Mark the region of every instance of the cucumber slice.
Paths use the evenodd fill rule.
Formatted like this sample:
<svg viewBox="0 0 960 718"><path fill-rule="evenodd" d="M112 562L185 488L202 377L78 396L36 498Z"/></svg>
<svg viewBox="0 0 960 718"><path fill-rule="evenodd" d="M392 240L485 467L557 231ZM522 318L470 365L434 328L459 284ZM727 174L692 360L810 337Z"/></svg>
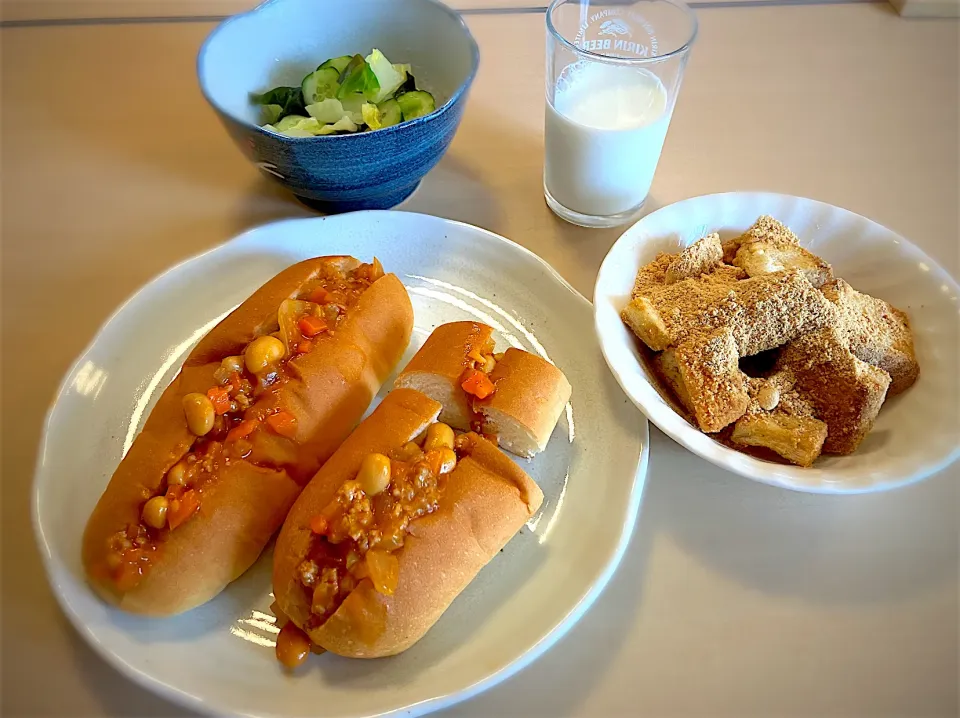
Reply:
<svg viewBox="0 0 960 718"><path fill-rule="evenodd" d="M388 127L398 124L403 120L402 113L399 103L394 99L389 99L377 105L380 113L380 123L381 127Z"/></svg>
<svg viewBox="0 0 960 718"><path fill-rule="evenodd" d="M404 121L411 120L432 113L435 109L435 102L433 97L430 93L421 90L417 90L399 95L395 99L399 105Z"/></svg>
<svg viewBox="0 0 960 718"><path fill-rule="evenodd" d="M339 73L333 68L322 68L322 67L304 77L301 86L304 105L311 105L325 99L335 97L340 87L339 81Z"/></svg>
<svg viewBox="0 0 960 718"><path fill-rule="evenodd" d="M360 93L368 100L373 100L379 92L380 86L376 75L362 56L358 54L351 59L350 63L344 71L341 84L336 97L341 100L346 96L353 93Z"/></svg>
<svg viewBox="0 0 960 718"><path fill-rule="evenodd" d="M345 55L340 57L329 59L320 65L317 69L333 68L337 73L339 82L340 77L353 58L351 55Z"/></svg>

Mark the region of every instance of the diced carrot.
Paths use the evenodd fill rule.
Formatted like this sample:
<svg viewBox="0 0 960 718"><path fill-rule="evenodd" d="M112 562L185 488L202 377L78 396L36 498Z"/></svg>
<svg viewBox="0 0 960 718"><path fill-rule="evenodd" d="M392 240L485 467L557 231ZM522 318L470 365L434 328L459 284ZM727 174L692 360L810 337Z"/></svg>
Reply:
<svg viewBox="0 0 960 718"><path fill-rule="evenodd" d="M307 300L319 304L324 304L330 301L331 294L324 287L319 287L308 295Z"/></svg>
<svg viewBox="0 0 960 718"><path fill-rule="evenodd" d="M308 353L312 350L314 346L314 342L309 339L304 339L298 343L296 347L296 352L299 354L303 354Z"/></svg>
<svg viewBox="0 0 960 718"><path fill-rule="evenodd" d="M313 337L327 330L328 326L324 319L310 315L306 315L298 321L298 328L305 337Z"/></svg>
<svg viewBox="0 0 960 718"><path fill-rule="evenodd" d="M187 490L180 499L171 502L167 516L169 527L172 531L177 528L190 518L198 511L200 503L198 493L194 490Z"/></svg>
<svg viewBox="0 0 960 718"><path fill-rule="evenodd" d="M461 385L462 389L467 393L477 397L479 399L484 399L494 393L495 386L486 374L478 370L474 369L469 371Z"/></svg>
<svg viewBox="0 0 960 718"><path fill-rule="evenodd" d="M177 485L173 485L168 488L165 496L169 502L180 499L182 495L184 490L182 486Z"/></svg>
<svg viewBox="0 0 960 718"><path fill-rule="evenodd" d="M325 535L329 530L329 523L326 517L319 513L310 520L310 528L312 532L318 535Z"/></svg>
<svg viewBox="0 0 960 718"><path fill-rule="evenodd" d="M234 441L248 436L257 428L258 422L251 419L245 419L229 431L226 438L227 441Z"/></svg>
<svg viewBox="0 0 960 718"><path fill-rule="evenodd" d="M231 400L229 393L232 386L228 385L224 387L214 387L208 390L207 395L213 405L217 415L222 415L226 413L230 410Z"/></svg>
<svg viewBox="0 0 960 718"><path fill-rule="evenodd" d="M297 421L295 416L286 411L280 411L267 417L266 422L277 434L290 438L296 434L297 428Z"/></svg>

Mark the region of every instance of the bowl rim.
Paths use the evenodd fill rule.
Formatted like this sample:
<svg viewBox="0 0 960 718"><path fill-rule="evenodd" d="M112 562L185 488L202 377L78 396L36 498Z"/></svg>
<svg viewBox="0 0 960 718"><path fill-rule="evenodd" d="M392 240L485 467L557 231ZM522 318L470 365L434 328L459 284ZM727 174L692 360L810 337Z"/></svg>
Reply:
<svg viewBox="0 0 960 718"><path fill-rule="evenodd" d="M362 136L369 133L354 133L339 135L320 135L309 137L294 137L271 132L254 123L241 118L230 112L212 98L203 73L201 69L210 46L216 36L234 22L268 9L273 6L282 4L286 0L265 0L249 10L230 16L218 24L205 38L198 52L196 63L196 74L201 93L210 106L219 114L258 134L280 141L299 142L321 140L329 142L346 140L350 138ZM470 88L478 72L480 60L479 47L462 15L439 0L421 0L452 17L458 24L469 44L471 57L471 68L468 75L451 95L446 102L430 114L374 131L388 133L398 132L403 128L421 125L444 114L460 100Z"/></svg>
<svg viewBox="0 0 960 718"><path fill-rule="evenodd" d="M824 478L830 471L816 467L808 468L769 462L727 447L688 423L674 408L665 402L662 407L648 401L648 397L631 391L611 355L604 317L607 294L603 280L614 260L614 251L635 229L637 225L666 210L676 211L678 205L733 197L746 198L752 201L787 200L825 207L856 217L883 230L894 237L907 253L929 266L931 275L951 288L955 296L960 294L960 285L947 270L921 248L896 231L850 209L812 198L769 191L728 191L685 198L659 208L626 227L607 252L598 271L593 293L594 315L594 328L605 361L627 398L658 428L690 452L719 467L760 483L797 492L836 495L854 495L895 490L917 483L944 469L960 459L960 445L934 462L927 463L908 476L892 479L888 477L878 483L850 486ZM646 376L643 382L656 394L656 389ZM811 481L819 475L820 481Z"/></svg>

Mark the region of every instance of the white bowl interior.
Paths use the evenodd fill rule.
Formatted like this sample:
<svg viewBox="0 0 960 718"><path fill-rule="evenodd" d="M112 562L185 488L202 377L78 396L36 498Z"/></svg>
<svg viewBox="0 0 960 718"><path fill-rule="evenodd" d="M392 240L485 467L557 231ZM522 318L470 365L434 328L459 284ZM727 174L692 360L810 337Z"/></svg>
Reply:
<svg viewBox="0 0 960 718"><path fill-rule="evenodd" d="M759 193L729 193L694 198L665 207L640 220L620 237L602 264L595 291L595 324L606 359L624 390L655 424L680 443L711 462L756 480L799 490L832 493L851 493L891 488L927 476L960 456L960 357L960 291L955 280L915 246L892 231L854 213L821 202L782 195ZM659 251L675 252L715 230L725 239L743 232L761 214L770 214L792 228L806 247L832 264L836 274L859 290L885 300L910 314L921 375L917 383L905 393L886 402L873 430L853 456L823 456L809 470L761 460L723 446L689 424L659 394L641 357L637 341L619 318L619 312L629 299L637 268L653 259Z"/></svg>
<svg viewBox="0 0 960 718"><path fill-rule="evenodd" d="M200 54L198 69L200 81L211 101L223 111L238 119L258 125L259 111L250 101L250 94L263 92L278 85L298 86L306 74L328 58L351 54L368 54L372 48L379 48L393 63L411 63L419 87L434 94L440 108L473 73L476 48L468 30L453 11L432 0L271 0L257 8L226 21L211 34Z"/></svg>

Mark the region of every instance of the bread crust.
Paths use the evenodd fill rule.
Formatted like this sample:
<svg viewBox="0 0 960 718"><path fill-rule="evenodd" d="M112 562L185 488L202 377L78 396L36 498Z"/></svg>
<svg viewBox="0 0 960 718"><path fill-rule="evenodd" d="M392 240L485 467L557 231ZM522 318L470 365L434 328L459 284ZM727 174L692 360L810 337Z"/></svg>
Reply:
<svg viewBox="0 0 960 718"><path fill-rule="evenodd" d="M271 279L206 335L186 359L181 371L160 397L143 428L115 472L88 521L83 539L82 558L89 582L101 597L125 610L146 615L162 616L180 613L208 601L251 566L283 520L306 481L331 454L361 418L375 393L403 354L413 328L413 309L405 289L395 275L384 275L363 293L333 334L324 336L312 352L289 360L290 378L277 392L263 395L261 406L279 406L297 417L298 462L287 469L269 469L239 459L222 468L219 478L205 485L199 513L175 531L160 534L149 571L133 589L119 593L106 566L109 537L139 522L142 503L160 489L167 471L191 449L194 439L185 422L180 400L188 392L204 392L216 383L213 375L222 357L240 353L252 339L274 327L280 301L296 297L303 286L333 266L349 271L361 263L352 257L321 257L295 264Z"/></svg>
<svg viewBox="0 0 960 718"><path fill-rule="evenodd" d="M502 425L505 420L512 421L529 433L537 446L537 451L524 451L518 446L506 445L501 437L501 444L508 450L528 458L534 454L545 449L558 419L571 395L571 386L562 371L540 356L511 347L504 354L491 373L490 378L496 386L496 391L488 398L474 402L474 407L482 416L498 425Z"/></svg>
<svg viewBox="0 0 960 718"><path fill-rule="evenodd" d="M361 424L311 482L292 508L278 539L274 559L274 593L280 610L307 632L314 644L341 655L358 658L384 657L402 652L421 639L457 596L539 508L544 496L534 481L492 443L475 434L470 434L472 449L448 476L436 511L413 521L403 547L396 553L399 564L399 582L393 596L377 594L369 579L363 579L328 620L317 627L307 627L310 611L307 595L297 580L296 568L309 552L312 537L308 522L330 502L341 483L354 477L364 456L373 451L385 453L417 435L439 415L440 404L411 389L394 389L373 414ZM363 623L371 616L379 616L377 627Z"/></svg>
<svg viewBox="0 0 960 718"><path fill-rule="evenodd" d="M475 414L471 405L471 398L460 388L461 378L465 370L473 365L467 355L474 349L481 351L492 346L492 328L482 323L470 321L461 321L441 325L436 328L397 378L393 386L414 389L422 392L444 405L440 420L459 430L468 431Z"/></svg>

